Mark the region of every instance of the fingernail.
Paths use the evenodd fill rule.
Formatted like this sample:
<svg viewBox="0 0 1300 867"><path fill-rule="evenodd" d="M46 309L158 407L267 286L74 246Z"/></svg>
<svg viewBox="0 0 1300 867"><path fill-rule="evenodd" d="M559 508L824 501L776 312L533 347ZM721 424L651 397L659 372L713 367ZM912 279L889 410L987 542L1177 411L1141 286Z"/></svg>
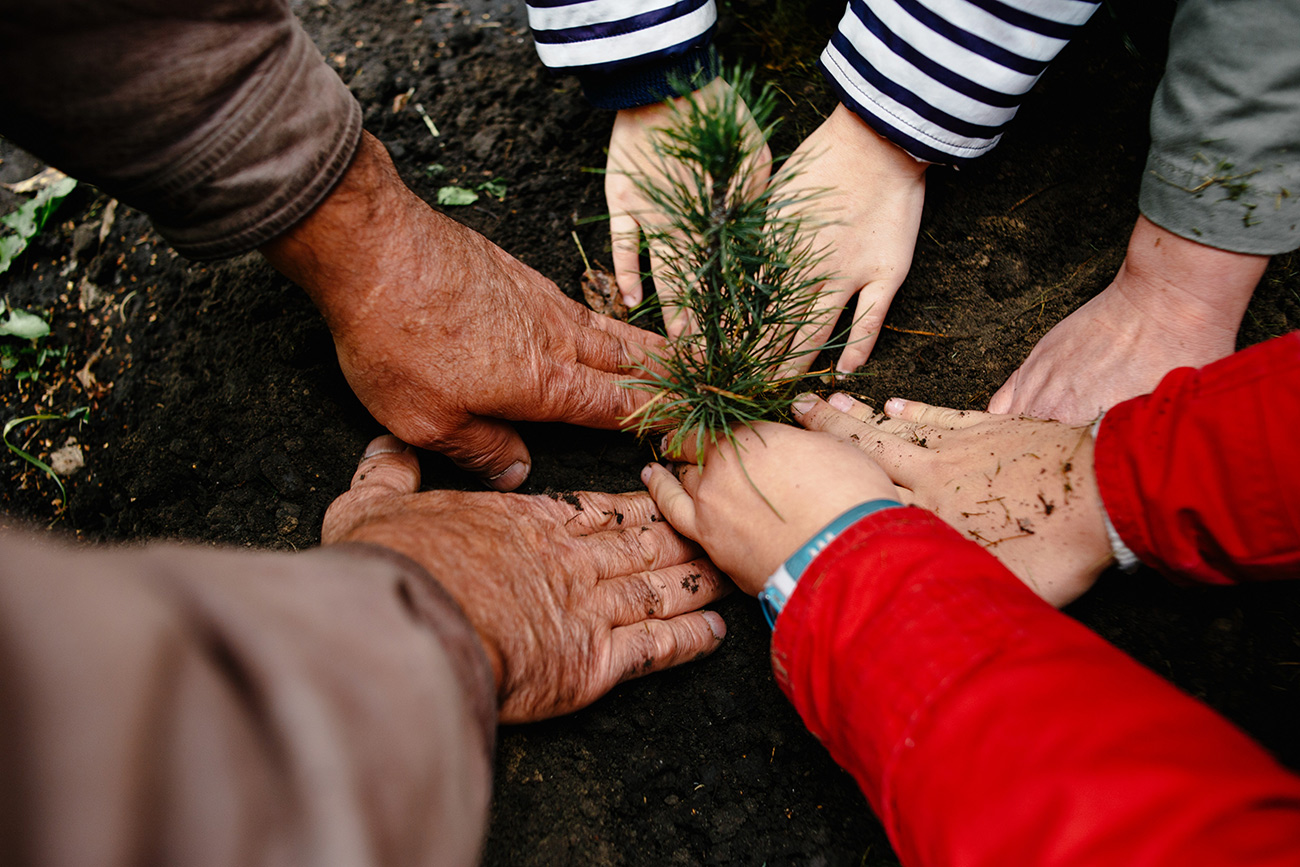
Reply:
<svg viewBox="0 0 1300 867"><path fill-rule="evenodd" d="M884 405L884 410L887 415L894 416L901 414L905 409L907 401L895 397L887 400Z"/></svg>
<svg viewBox="0 0 1300 867"><path fill-rule="evenodd" d="M530 466L522 461L515 461L504 471L494 476L490 476L485 480L488 487L498 491L512 491L524 482L529 474Z"/></svg>
<svg viewBox="0 0 1300 867"><path fill-rule="evenodd" d="M623 301L626 307L632 308L636 306L637 302L634 296L626 293L623 297Z"/></svg>
<svg viewBox="0 0 1300 867"><path fill-rule="evenodd" d="M361 460L369 459L384 454L399 454L409 450L411 447L393 435L384 435L372 441L367 447Z"/></svg>
<svg viewBox="0 0 1300 867"><path fill-rule="evenodd" d="M829 397L827 402L836 409L842 412L847 412L852 409L853 403L852 399L847 395L841 392L837 392Z"/></svg>
<svg viewBox="0 0 1300 867"><path fill-rule="evenodd" d="M642 483L648 486L655 464L652 463L645 466L640 473L640 479Z"/></svg>
<svg viewBox="0 0 1300 867"><path fill-rule="evenodd" d="M669 435L665 435L660 439L659 449L660 453L666 455L668 451L669 443Z"/></svg>
<svg viewBox="0 0 1300 867"><path fill-rule="evenodd" d="M792 408L796 414L801 415L808 413L816 404L816 399L814 395L810 394L801 394L795 398L792 404Z"/></svg>
<svg viewBox="0 0 1300 867"><path fill-rule="evenodd" d="M715 612L711 611L703 611L701 613L707 625L715 640L720 642L725 638L726 632L726 624L722 617Z"/></svg>

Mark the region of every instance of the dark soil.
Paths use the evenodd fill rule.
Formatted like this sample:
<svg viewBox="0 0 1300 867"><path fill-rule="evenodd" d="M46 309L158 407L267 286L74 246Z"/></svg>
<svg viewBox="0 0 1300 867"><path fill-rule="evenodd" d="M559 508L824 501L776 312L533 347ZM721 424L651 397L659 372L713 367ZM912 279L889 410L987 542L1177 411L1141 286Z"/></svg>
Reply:
<svg viewBox="0 0 1300 867"><path fill-rule="evenodd" d="M337 368L329 336L305 296L253 256L214 265L188 265L159 240L142 217L122 206L100 244L109 198L82 186L2 283L13 306L44 311L55 324L47 345L68 347L66 362L47 360L36 380L0 379L4 418L89 406L86 422L24 426L12 435L42 457L73 439L86 452L86 468L68 480L68 508L56 509L57 490L44 476L6 453L0 502L5 514L97 540L181 539L292 550L317 544L323 510L347 484L363 446L379 429L351 395ZM767 660L768 632L753 601L736 595L719 605L731 629L724 648L707 660L620 687L592 708L560 720L502 731L487 864L895 864L885 836L852 781L807 733L773 682ZM967 171L931 171L929 198L914 267L867 369L850 387L873 403L896 393L951 407L981 408L1048 327L1105 286L1123 258L1146 148L1146 110L1161 68L1161 16L1116 22L1103 13L1045 76L996 152ZM505 179L506 198L447 210L578 297L582 263L568 235L576 228L587 250L609 265L603 212L600 167L611 118L586 107L573 81L549 77L534 57L519 1L307 0L295 4L321 48L363 103L367 127L388 145L408 184L430 201L443 184ZM1069 612L1148 666L1223 712L1294 769L1300 759L1300 585L1187 590L1144 573L1109 576ZM794 1L734 0L725 10L719 37L728 57L752 59L782 87L787 118L775 150L788 152L833 104L811 64L840 9L805 14ZM533 425L523 430L536 460L525 493L634 489L650 451L630 435ZM1277 258L1246 316L1243 346L1300 327L1300 257ZM39 164L0 141L0 181L32 175ZM424 462L429 486L475 487L446 461L431 455ZM434 139L414 108L419 102L442 134ZM394 112L394 100L412 88L409 104Z"/></svg>

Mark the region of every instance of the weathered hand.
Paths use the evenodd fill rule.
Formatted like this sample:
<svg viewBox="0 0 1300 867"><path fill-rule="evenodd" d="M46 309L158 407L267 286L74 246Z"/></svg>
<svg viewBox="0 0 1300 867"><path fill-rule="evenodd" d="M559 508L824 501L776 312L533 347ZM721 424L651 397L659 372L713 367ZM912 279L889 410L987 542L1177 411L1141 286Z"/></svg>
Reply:
<svg viewBox="0 0 1300 867"><path fill-rule="evenodd" d="M670 223L637 189L637 180L641 179L662 188L685 175L680 165L667 164L655 154L653 142L659 130L672 126L677 118L676 109L685 103L685 98L676 98L666 102L618 111L609 143L605 182L606 201L609 208L613 267L619 289L628 308L639 304L643 297L639 257L640 239L643 232L663 231ZM650 261L669 336L678 336L693 327L673 301L680 291L663 277L662 256L654 244L650 246ZM732 90L725 80L718 77L692 95L704 105L721 102ZM764 144L755 155L751 182L758 190L767 184L772 156ZM759 131L748 116L748 108L737 100L757 142Z"/></svg>
<svg viewBox="0 0 1300 867"><path fill-rule="evenodd" d="M989 401L989 412L1051 418L1072 424L1086 422L1123 400L1152 391L1168 371L1185 366L1200 367L1234 352L1236 335L1250 297L1268 262L1268 257L1223 251L1178 237L1140 216L1130 240L1127 255L1112 284L1052 328L1036 345L1025 361Z"/></svg>
<svg viewBox="0 0 1300 867"><path fill-rule="evenodd" d="M461 466L480 474L497 490L513 490L526 479L531 465L528 450L507 420L564 421L594 427L615 428L646 399L644 393L619 387L620 373L662 338L596 314L562 294L556 286L479 235L429 208L402 183L381 144L367 134L349 172L314 213L261 250L273 265L308 291L330 326L344 375L375 418L406 441L447 454Z"/></svg>
<svg viewBox="0 0 1300 867"><path fill-rule="evenodd" d="M480 637L495 673L502 722L524 722L567 713L590 704L622 681L689 661L714 651L726 633L721 616L699 608L725 595L731 586L693 544L675 534L646 494L579 493L574 501L489 492L419 491L421 470L414 452L391 435L372 441L349 489L326 511L322 543L369 542L398 551L423 566L455 598Z"/></svg>
<svg viewBox="0 0 1300 867"><path fill-rule="evenodd" d="M816 398L796 404L796 416L808 428L851 439L905 489L902 500L931 510L964 535L983 545L1038 595L1059 607L1082 595L1112 561L1093 464L1093 442L1088 426L1069 426L1056 422L940 408L894 398L885 403L886 415L875 414L869 406L838 393L828 403Z"/></svg>
<svg viewBox="0 0 1300 867"><path fill-rule="evenodd" d="M795 344L819 348L829 340L840 311L856 293L858 298L848 343L836 365L839 373L853 372L867 360L876 342L892 300L910 269L924 201L926 165L879 136L850 110L841 105L795 151L790 164L798 174L791 182L788 195L796 199L812 194L812 200L799 206L811 222L826 221L817 231L812 246L827 252L821 267L833 276L820 287L823 316L797 336ZM806 371L817 354L809 352L790 374Z"/></svg>
<svg viewBox="0 0 1300 867"><path fill-rule="evenodd" d="M735 434L740 451L725 443L706 447L701 469L694 440L689 439L674 473L656 463L646 467L641 476L663 514L680 533L700 543L712 559L745 592L756 595L774 569L827 524L855 505L877 498L897 498L897 490L883 471L847 441L778 424L764 422L752 428L737 428Z"/></svg>

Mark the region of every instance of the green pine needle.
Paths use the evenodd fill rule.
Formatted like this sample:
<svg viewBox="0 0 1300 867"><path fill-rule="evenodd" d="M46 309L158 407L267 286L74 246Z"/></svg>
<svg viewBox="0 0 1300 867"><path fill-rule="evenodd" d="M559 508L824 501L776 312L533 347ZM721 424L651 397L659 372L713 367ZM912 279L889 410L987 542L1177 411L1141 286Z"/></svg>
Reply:
<svg viewBox="0 0 1300 867"><path fill-rule="evenodd" d="M808 230L815 225L793 214L813 196L794 197L787 189L795 174L788 166L777 172L765 187L759 182L757 156L773 131L774 90L768 85L753 94L752 73L739 70L730 75L731 93L709 108L689 94L676 112L675 124L659 132L652 145L661 176L674 179L659 187L642 174L631 178L650 205L669 218L666 227L646 231L643 243L656 249L661 266L656 282L681 287L675 302L692 325L691 332L669 342L667 351L640 366L640 375L627 384L654 394L635 418L639 433L666 426L675 428L668 449L676 453L688 439L694 439L702 456L706 442L734 441L733 427L784 417L805 376L778 378L778 371L821 348L794 345L799 331L834 314L818 307L817 287L829 277L818 270L825 252L813 249ZM747 103L760 134L745 123L740 101Z"/></svg>

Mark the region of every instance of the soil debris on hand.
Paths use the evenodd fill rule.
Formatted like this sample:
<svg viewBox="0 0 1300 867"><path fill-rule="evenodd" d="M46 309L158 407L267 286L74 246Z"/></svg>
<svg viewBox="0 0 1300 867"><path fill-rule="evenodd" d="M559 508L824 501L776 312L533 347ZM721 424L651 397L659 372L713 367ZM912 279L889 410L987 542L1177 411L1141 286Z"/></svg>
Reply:
<svg viewBox="0 0 1300 867"><path fill-rule="evenodd" d="M572 232L572 236L577 246L585 268L581 278L580 284L585 302L594 312L627 322L629 310L618 288L614 273L598 265L593 265L588 259L576 232Z"/></svg>
<svg viewBox="0 0 1300 867"><path fill-rule="evenodd" d="M629 310L620 293L613 273L598 266L589 267L582 273L581 286L584 299L590 308L596 312L623 321L627 321Z"/></svg>

